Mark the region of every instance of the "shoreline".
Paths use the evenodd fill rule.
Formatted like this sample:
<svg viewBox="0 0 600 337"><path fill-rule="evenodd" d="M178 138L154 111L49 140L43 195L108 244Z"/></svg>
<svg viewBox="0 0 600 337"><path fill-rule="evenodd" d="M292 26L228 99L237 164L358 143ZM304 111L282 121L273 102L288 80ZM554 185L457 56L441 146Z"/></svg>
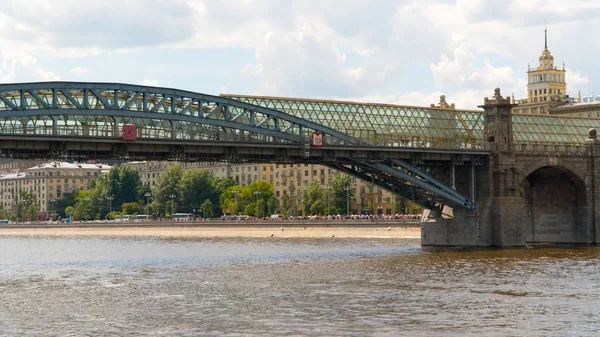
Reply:
<svg viewBox="0 0 600 337"><path fill-rule="evenodd" d="M35 224L31 225L10 225L0 227L0 237L5 236L97 236L120 237L130 236L141 237L172 237L225 238L244 237L248 238L269 237L296 238L308 238L329 237L352 238L366 237L373 238L421 238L421 230L419 224L409 223L381 223L365 224L313 223L309 224L303 223L262 223L250 224L246 223L232 224L175 223L121 224L90 223L86 224L66 225Z"/></svg>

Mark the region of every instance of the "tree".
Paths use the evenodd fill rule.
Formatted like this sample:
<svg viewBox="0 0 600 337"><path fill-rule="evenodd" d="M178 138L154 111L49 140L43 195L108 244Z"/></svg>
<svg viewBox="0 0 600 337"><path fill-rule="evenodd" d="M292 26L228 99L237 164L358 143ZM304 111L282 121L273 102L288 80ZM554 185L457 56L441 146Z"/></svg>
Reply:
<svg viewBox="0 0 600 337"><path fill-rule="evenodd" d="M126 202L137 202L144 194L140 171L127 165L122 164L120 165L113 166L106 176L105 180L107 184L106 189L106 196L113 196L114 198L112 202L116 205L120 205ZM100 176L99 179L104 176Z"/></svg>
<svg viewBox="0 0 600 337"><path fill-rule="evenodd" d="M239 214L243 209L243 213L249 215L257 215L257 210L256 205L261 199L260 207L262 208L258 214L267 214L267 206L270 199L275 198L274 195L273 187L270 183L263 181L253 181L248 186L236 185L227 188L220 196L219 203L222 208L227 209L232 214Z"/></svg>
<svg viewBox="0 0 600 337"><path fill-rule="evenodd" d="M255 204L255 215L257 218L261 218L265 216L266 208L266 203L264 199L259 199Z"/></svg>
<svg viewBox="0 0 600 337"><path fill-rule="evenodd" d="M203 215L204 218L209 218L213 217L214 213L213 212L214 206L211 200L210 199L206 199L204 202L203 204L202 202L201 208Z"/></svg>
<svg viewBox="0 0 600 337"><path fill-rule="evenodd" d="M268 199L267 204L267 215L271 215L276 213L278 209L278 202L274 195L272 197Z"/></svg>
<svg viewBox="0 0 600 337"><path fill-rule="evenodd" d="M164 206L166 202L171 200L171 195L174 195L177 200L182 199L182 193L180 190L180 182L183 176L183 171L178 163L169 166L159 175L157 185L153 189L152 194L156 209L165 210Z"/></svg>
<svg viewBox="0 0 600 337"><path fill-rule="evenodd" d="M238 215L245 207L245 203L241 201L241 197L239 197L240 191L246 187L239 185L229 186L220 196L219 199L219 204L222 208L226 209L228 213Z"/></svg>
<svg viewBox="0 0 600 337"><path fill-rule="evenodd" d="M25 190L21 190L19 194L19 200L17 204L17 214L20 219L27 220L35 220L39 212L39 205L37 204L37 200L36 196L32 192Z"/></svg>
<svg viewBox="0 0 600 337"><path fill-rule="evenodd" d="M325 214L325 213L327 206L325 202L321 199L317 199L310 207L310 208L313 214L317 214L321 215Z"/></svg>
<svg viewBox="0 0 600 337"><path fill-rule="evenodd" d="M324 212L324 209L312 209L312 207L315 203L315 202L319 200L323 200L324 196L324 189L321 185L319 181L314 180L309 183L302 197L302 202L304 209L305 215L315 214L323 214L318 211Z"/></svg>
<svg viewBox="0 0 600 337"><path fill-rule="evenodd" d="M72 206L68 206L64 209L65 215L65 217L70 217L74 215L75 208Z"/></svg>
<svg viewBox="0 0 600 337"><path fill-rule="evenodd" d="M292 201L289 195L288 194L284 194L282 198L280 211L283 217L287 217L286 218L292 214L293 206Z"/></svg>
<svg viewBox="0 0 600 337"><path fill-rule="evenodd" d="M123 215L124 214L126 214L131 215L139 213L141 208L138 202L125 202L127 203L123 203L121 207Z"/></svg>
<svg viewBox="0 0 600 337"><path fill-rule="evenodd" d="M182 207L184 209L190 210L195 208L203 202L203 201L210 200L218 201L218 194L215 193L213 185L214 176L206 169L193 169L183 173L179 186L179 190L181 191Z"/></svg>
<svg viewBox="0 0 600 337"><path fill-rule="evenodd" d="M330 183L331 188L334 196L332 202L330 199L330 203L335 207L335 212L331 213L346 213L347 209L347 198L354 193L353 185L351 176L344 174L339 174L334 177Z"/></svg>

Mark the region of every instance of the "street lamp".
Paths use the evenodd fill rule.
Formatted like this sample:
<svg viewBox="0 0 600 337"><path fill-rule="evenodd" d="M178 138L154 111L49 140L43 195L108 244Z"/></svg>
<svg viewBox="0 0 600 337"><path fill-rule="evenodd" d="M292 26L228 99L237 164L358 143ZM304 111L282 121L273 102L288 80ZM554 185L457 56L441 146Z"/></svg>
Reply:
<svg viewBox="0 0 600 337"><path fill-rule="evenodd" d="M257 191L254 191L255 196L256 194L256 201L258 202L259 197L260 193L260 191L256 190Z"/></svg>
<svg viewBox="0 0 600 337"><path fill-rule="evenodd" d="M150 191L145 193L146 201L146 220L148 220L149 216L149 212L148 208L149 198L151 195Z"/></svg>
<svg viewBox="0 0 600 337"><path fill-rule="evenodd" d="M172 205L171 216L174 212L174 200L175 194L170 194L170 197L172 201L171 207Z"/></svg>
<svg viewBox="0 0 600 337"><path fill-rule="evenodd" d="M328 186L326 187L327 191L327 214L329 217L330 213L330 194L331 186Z"/></svg>
<svg viewBox="0 0 600 337"><path fill-rule="evenodd" d="M51 218L51 220L54 220L55 216L52 215L55 214L56 214L56 201L57 200L54 199L50 200L51 206L52 204L52 209L53 213L50 214Z"/></svg>
<svg viewBox="0 0 600 337"><path fill-rule="evenodd" d="M111 195L107 197L109 201L109 216L113 217L112 216L111 214L112 212L112 201L114 198L115 197Z"/></svg>
<svg viewBox="0 0 600 337"><path fill-rule="evenodd" d="M238 211L237 206L238 208L237 201L237 194L240 192L237 190L232 190L232 192L234 196L234 206L236 210L237 211ZM240 212L235 212L238 213Z"/></svg>
<svg viewBox="0 0 600 337"><path fill-rule="evenodd" d="M346 214L348 217L349 213L349 193L352 188L351 187L347 187L343 189L347 192L347 210Z"/></svg>

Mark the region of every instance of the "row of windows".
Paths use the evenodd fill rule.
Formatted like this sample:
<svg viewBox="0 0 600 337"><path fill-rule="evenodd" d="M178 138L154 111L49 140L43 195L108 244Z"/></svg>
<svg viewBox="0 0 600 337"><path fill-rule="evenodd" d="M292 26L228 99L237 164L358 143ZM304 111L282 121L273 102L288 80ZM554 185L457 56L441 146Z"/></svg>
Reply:
<svg viewBox="0 0 600 337"><path fill-rule="evenodd" d="M559 89L545 88L537 90L539 89L530 90L530 94L533 96L535 96L544 94L556 94L560 95L561 94L561 90Z"/></svg>
<svg viewBox="0 0 600 337"><path fill-rule="evenodd" d="M529 84L544 82L554 82L563 83L564 81L564 75L556 74L539 74L537 75L529 75Z"/></svg>

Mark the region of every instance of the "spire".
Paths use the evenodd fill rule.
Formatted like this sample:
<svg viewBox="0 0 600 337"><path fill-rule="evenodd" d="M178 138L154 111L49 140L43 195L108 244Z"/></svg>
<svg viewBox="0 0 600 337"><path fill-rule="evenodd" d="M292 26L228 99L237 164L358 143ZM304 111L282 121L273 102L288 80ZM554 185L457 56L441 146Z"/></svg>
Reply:
<svg viewBox="0 0 600 337"><path fill-rule="evenodd" d="M545 24L545 50L549 49L548 48L547 43L547 34L546 21Z"/></svg>

